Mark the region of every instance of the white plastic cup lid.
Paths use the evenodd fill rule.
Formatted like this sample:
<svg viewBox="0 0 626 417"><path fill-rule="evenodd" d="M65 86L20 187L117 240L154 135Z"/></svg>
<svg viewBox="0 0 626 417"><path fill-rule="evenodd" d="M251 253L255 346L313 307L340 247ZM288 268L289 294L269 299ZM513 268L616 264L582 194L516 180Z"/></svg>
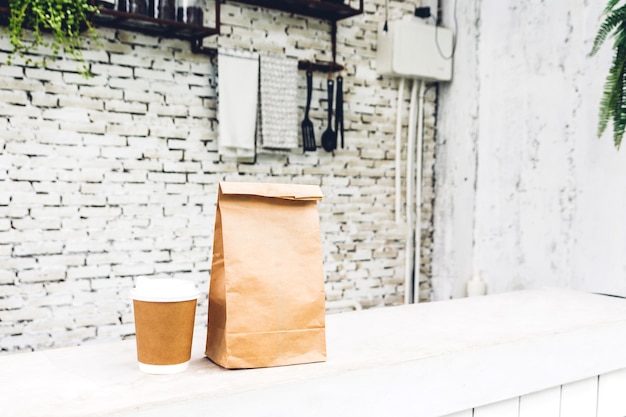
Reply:
<svg viewBox="0 0 626 417"><path fill-rule="evenodd" d="M194 283L190 281L181 279L157 278L138 277L135 288L131 292L131 297L135 300L153 302L173 302L197 299L199 294Z"/></svg>

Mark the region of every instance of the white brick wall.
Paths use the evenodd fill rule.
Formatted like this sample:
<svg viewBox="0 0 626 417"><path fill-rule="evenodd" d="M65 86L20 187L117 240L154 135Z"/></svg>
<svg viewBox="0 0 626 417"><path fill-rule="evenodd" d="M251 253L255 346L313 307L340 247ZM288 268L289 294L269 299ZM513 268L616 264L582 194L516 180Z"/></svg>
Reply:
<svg viewBox="0 0 626 417"><path fill-rule="evenodd" d="M297 182L321 185L325 196L320 205L328 311L399 304L403 301L404 227L394 222L394 130L397 81L379 78L375 71L375 29L383 14L384 0L367 1L367 13L338 23L338 60L344 65L346 148L329 155L321 149L315 153L261 154L254 165L219 162L217 154L216 64L208 55L192 54L188 42L99 27L103 46L84 52L96 77L86 80L78 75L72 62L53 62L50 69L0 65L0 336L0 351L35 349L131 336L134 332L129 293L138 275L192 279L202 292L197 321L205 324L217 185L222 180ZM205 46L239 47L284 54L302 59L330 60L329 23L231 3L222 4L223 36L205 39ZM433 134L435 89L428 90L424 206L422 286L426 298L429 292L432 197ZM325 125L325 74L314 74L314 94L311 112L318 140ZM302 115L306 92L303 72L298 91ZM4 33L0 37L0 54L5 54L10 46ZM398 14L403 4L391 1L392 12Z"/></svg>

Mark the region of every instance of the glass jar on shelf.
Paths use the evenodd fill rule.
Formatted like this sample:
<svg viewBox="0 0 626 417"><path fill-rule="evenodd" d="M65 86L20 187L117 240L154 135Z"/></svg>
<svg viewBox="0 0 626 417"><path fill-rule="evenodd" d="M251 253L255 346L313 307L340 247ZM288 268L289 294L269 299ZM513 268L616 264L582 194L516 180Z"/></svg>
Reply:
<svg viewBox="0 0 626 417"><path fill-rule="evenodd" d="M118 0L118 10L124 12L143 15L150 15L148 4L148 0Z"/></svg>
<svg viewBox="0 0 626 417"><path fill-rule="evenodd" d="M110 9L115 9L116 4L116 0L97 0L96 2L96 6L101 9L107 9L112 10Z"/></svg>
<svg viewBox="0 0 626 417"><path fill-rule="evenodd" d="M176 0L153 0L152 16L158 19L169 20L176 21Z"/></svg>

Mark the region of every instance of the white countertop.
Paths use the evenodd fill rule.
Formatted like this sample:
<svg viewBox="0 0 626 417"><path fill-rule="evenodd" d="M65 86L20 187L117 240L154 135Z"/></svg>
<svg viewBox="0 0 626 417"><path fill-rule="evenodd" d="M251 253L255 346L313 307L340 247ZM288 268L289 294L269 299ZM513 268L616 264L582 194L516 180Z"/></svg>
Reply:
<svg viewBox="0 0 626 417"><path fill-rule="evenodd" d="M377 416L381 415L435 417L555 386L626 367L626 300L565 290L536 290L416 305L383 308L327 316L327 362L283 367L245 370L224 370L203 357L205 328L196 329L191 366L185 373L161 376L142 374L137 368L134 340L0 356L0 409L3 416L19 417L56 416L266 416Z"/></svg>

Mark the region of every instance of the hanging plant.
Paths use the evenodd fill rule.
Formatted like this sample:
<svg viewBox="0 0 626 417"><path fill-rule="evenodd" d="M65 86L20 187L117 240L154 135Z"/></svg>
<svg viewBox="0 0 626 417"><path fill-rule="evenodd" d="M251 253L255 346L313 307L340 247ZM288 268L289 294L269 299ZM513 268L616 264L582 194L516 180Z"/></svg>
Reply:
<svg viewBox="0 0 626 417"><path fill-rule="evenodd" d="M610 0L604 11L605 16L597 34L592 48L591 55L595 55L610 34L614 39L613 47L614 51L612 63L605 83L600 106L598 129L598 138L602 135L611 120L613 128L613 138L615 146L619 150L626 126L626 5L617 6L620 0Z"/></svg>
<svg viewBox="0 0 626 417"><path fill-rule="evenodd" d="M97 7L91 4L89 0L9 0L10 13L9 28L9 37L13 49L7 61L9 65L14 54L26 58L26 64L46 66L46 59L45 55L38 60L30 55L40 47L49 48L56 57L63 53L68 54L78 62L78 72L87 77L92 76L82 54L82 48L84 39L83 32L93 40L97 40L98 36L90 20L91 14L98 11ZM32 31L32 40L25 40L26 30Z"/></svg>

